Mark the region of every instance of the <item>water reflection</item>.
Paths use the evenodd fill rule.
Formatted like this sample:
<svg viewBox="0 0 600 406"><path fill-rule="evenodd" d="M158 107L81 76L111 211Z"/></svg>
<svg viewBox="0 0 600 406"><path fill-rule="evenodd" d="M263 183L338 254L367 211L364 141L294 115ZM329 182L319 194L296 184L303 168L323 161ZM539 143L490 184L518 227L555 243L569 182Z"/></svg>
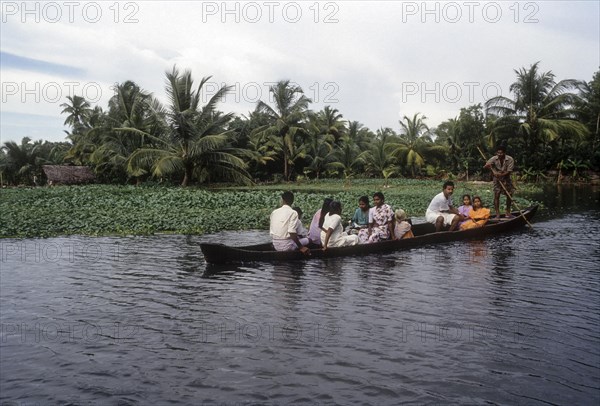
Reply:
<svg viewBox="0 0 600 406"><path fill-rule="evenodd" d="M486 260L489 254L488 246L486 242L482 240L471 240L465 242L467 249L467 254L468 264L478 268L486 263Z"/></svg>
<svg viewBox="0 0 600 406"><path fill-rule="evenodd" d="M538 213L536 221L543 219L553 218L557 216L562 216L566 214L579 213L592 211L599 215L600 213L600 185L585 185L581 186L560 184L558 185L546 185L541 193L528 194L527 197L544 203L544 210Z"/></svg>
<svg viewBox="0 0 600 406"><path fill-rule="evenodd" d="M495 275L500 276L495 280L504 282L506 274L510 274L511 270L515 263L514 259L515 257L515 247L512 246L512 240L505 237L500 237L495 240L496 247L490 253L493 267L492 270Z"/></svg>
<svg viewBox="0 0 600 406"><path fill-rule="evenodd" d="M198 266L201 271L203 265L204 269L202 275L203 278L227 279L227 275L232 275L237 273L241 273L248 272L252 273L254 268L253 268L252 264L241 265L239 264L218 264L204 263ZM202 257L202 263L204 260Z"/></svg>
<svg viewBox="0 0 600 406"><path fill-rule="evenodd" d="M199 244L198 237L188 235L183 237L183 240L180 246L180 251L176 261L180 271L187 274L194 273L204 270L202 264L204 261L202 256L198 248Z"/></svg>

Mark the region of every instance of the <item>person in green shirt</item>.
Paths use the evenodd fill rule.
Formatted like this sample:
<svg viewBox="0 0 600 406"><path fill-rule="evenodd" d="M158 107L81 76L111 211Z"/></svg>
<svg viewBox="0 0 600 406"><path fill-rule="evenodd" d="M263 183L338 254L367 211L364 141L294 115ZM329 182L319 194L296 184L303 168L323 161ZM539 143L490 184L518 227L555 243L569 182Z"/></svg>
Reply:
<svg viewBox="0 0 600 406"><path fill-rule="evenodd" d="M368 196L361 196L359 199L358 205L352 218L350 221L348 231L349 234L357 234L359 229L368 227L369 213L370 206Z"/></svg>

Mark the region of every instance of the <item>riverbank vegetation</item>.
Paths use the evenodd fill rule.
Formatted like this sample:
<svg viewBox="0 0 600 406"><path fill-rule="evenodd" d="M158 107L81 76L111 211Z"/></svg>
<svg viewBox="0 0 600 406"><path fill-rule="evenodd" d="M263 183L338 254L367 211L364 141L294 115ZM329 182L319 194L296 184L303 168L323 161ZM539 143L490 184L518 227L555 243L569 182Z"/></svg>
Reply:
<svg viewBox="0 0 600 406"><path fill-rule="evenodd" d="M344 188L338 180L311 181L246 188L225 187L212 189L192 187L187 188L156 186L107 185L67 186L24 188L9 188L1 190L0 209L0 237L45 237L61 235L142 235L158 233L199 234L230 230L268 229L270 212L280 204L280 195L283 190L293 190L296 194L295 205L301 207L305 213L303 222L308 226L314 213L321 205L324 198L330 196L342 202L344 219L349 219L357 206L359 196L364 195L372 196L375 191L383 191L387 202L395 208L404 208L411 217L422 217L432 197L441 191L442 181L395 179L389 180L374 179L354 182ZM458 182L454 200L459 203L462 193L479 194L488 206L492 205L493 194L491 183ZM532 203L525 197L527 193L536 191L537 187L520 185L516 196L518 204L523 207Z"/></svg>
<svg viewBox="0 0 600 406"><path fill-rule="evenodd" d="M435 128L429 128L425 114L405 115L396 128L369 129L328 105L320 111L311 111L311 101L300 87L289 81L281 81L270 88L270 100L258 102L255 110L242 117L219 110L219 101L232 89L226 85L208 95L205 77L195 86L191 72L174 69L166 74L168 104L164 105L132 80L118 84L107 108L92 105L81 96L69 96L62 106L69 131L65 142L32 141L24 137L21 143L7 142L0 149L0 183L10 185L44 183L42 164L70 164L91 167L100 183L119 184L135 184L150 181L170 185L208 185L217 182L231 182L240 185L262 182L321 179L335 179L347 184L358 178L414 178L489 179L481 168L483 163L477 147L491 157L497 144L505 144L517 162L520 181L560 180L564 174L576 180L586 177L586 170L600 170L600 72L595 73L591 81L569 79L557 80L551 71L545 72L536 64L515 70L515 81L510 87L510 95L491 98L484 103L460 109L456 117L448 119ZM548 176L549 171L556 171L557 175Z"/></svg>

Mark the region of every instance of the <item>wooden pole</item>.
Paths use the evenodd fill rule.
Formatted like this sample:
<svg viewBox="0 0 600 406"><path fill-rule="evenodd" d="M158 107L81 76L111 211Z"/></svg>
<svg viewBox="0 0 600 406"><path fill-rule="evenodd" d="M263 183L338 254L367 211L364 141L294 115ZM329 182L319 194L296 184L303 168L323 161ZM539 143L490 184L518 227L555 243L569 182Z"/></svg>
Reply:
<svg viewBox="0 0 600 406"><path fill-rule="evenodd" d="M500 179L499 182L502 187L508 198L510 198L513 203L519 212L530 228L533 228L532 225L527 219L524 215L524 213L520 208L516 202L506 188L504 184ZM477 145L477 148L485 162L487 162L487 159L485 155ZM496 173L493 168L490 168L493 174L496 175Z"/></svg>

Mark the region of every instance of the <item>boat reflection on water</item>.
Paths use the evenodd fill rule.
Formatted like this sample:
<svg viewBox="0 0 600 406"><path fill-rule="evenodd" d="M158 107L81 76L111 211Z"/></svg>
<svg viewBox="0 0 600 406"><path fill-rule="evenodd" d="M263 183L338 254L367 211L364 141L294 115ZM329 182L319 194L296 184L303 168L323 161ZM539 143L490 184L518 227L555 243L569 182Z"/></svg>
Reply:
<svg viewBox="0 0 600 406"><path fill-rule="evenodd" d="M485 241L481 240L472 240L466 242L468 248L467 252L469 264L474 265L479 265L485 262L485 259L489 256L489 251L488 246Z"/></svg>

